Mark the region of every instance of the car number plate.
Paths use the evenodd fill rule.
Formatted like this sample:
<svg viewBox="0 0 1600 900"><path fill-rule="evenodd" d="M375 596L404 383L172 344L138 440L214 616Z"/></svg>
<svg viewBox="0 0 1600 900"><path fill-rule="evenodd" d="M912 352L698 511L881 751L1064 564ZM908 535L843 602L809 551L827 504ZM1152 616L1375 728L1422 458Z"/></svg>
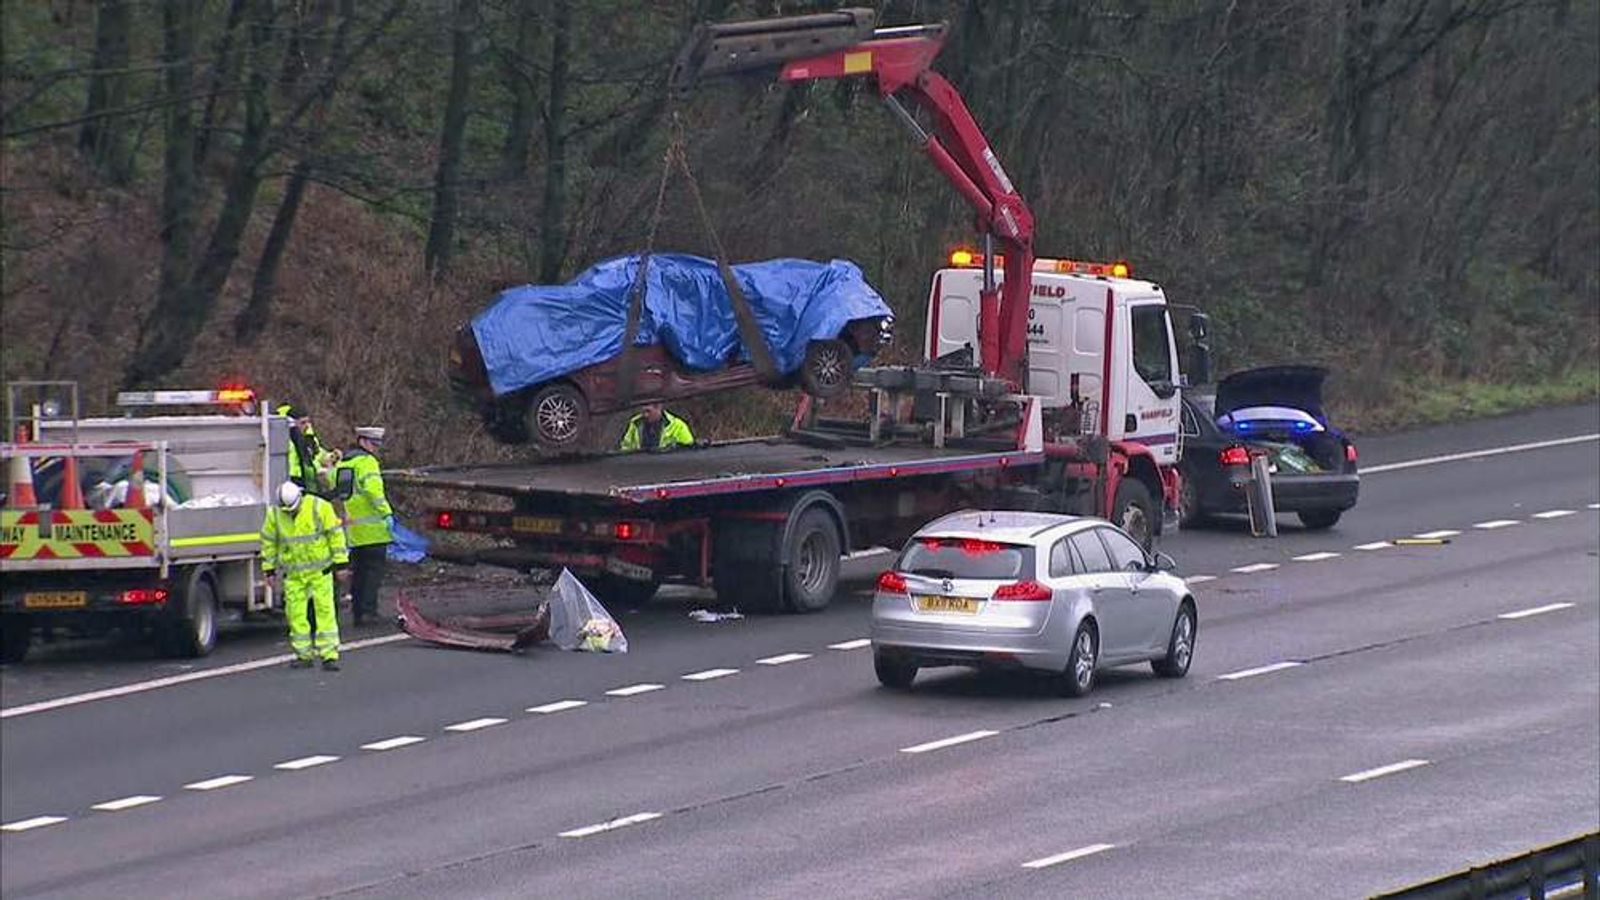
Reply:
<svg viewBox="0 0 1600 900"><path fill-rule="evenodd" d="M978 613L981 601L974 598L933 595L924 595L917 597L917 606L920 611L931 612L951 612L967 614L973 614Z"/></svg>
<svg viewBox="0 0 1600 900"><path fill-rule="evenodd" d="M563 520L556 518L517 516L513 518L513 530L518 532L547 535L559 534L564 531Z"/></svg>
<svg viewBox="0 0 1600 900"><path fill-rule="evenodd" d="M51 609L83 607L87 605L87 594L83 591L58 591L54 592L31 592L24 595L23 607L33 609Z"/></svg>

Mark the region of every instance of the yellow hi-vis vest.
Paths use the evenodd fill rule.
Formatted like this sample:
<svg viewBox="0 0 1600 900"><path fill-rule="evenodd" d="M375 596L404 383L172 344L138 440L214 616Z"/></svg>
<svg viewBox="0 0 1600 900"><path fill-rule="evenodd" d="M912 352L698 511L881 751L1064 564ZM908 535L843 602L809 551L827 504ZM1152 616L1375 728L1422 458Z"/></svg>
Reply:
<svg viewBox="0 0 1600 900"><path fill-rule="evenodd" d="M298 509L292 512L277 505L269 505L261 531L262 570L267 573L277 572L288 577L310 573L319 573L335 565L346 565L350 559L342 524L331 503L310 493L304 495Z"/></svg>
<svg viewBox="0 0 1600 900"><path fill-rule="evenodd" d="M657 447L648 449L665 449L677 446L689 446L694 444L695 438L686 422L663 409L660 433ZM644 415L640 413L631 418L619 446L621 451L635 451L643 449Z"/></svg>
<svg viewBox="0 0 1600 900"><path fill-rule="evenodd" d="M365 450L358 448L348 452L334 470L348 468L354 472L354 492L344 504L346 528L350 545L356 547L388 543L392 540L387 520L393 509L387 500L378 458Z"/></svg>

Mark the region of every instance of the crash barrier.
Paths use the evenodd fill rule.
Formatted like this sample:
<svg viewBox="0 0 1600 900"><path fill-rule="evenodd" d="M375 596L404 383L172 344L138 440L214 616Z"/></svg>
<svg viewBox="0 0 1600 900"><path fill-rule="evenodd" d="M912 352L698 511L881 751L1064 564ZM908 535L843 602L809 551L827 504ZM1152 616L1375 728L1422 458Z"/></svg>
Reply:
<svg viewBox="0 0 1600 900"><path fill-rule="evenodd" d="M1395 892L1375 895L1374 900L1453 900L1458 897L1476 900L1499 900L1513 898L1536 900L1580 897L1591 900L1600 896L1600 830L1561 843L1540 848L1521 855L1478 866Z"/></svg>
<svg viewBox="0 0 1600 900"><path fill-rule="evenodd" d="M1252 535L1256 537L1274 537L1278 535L1270 475L1271 456L1265 452L1251 452L1250 477L1246 484L1246 502Z"/></svg>

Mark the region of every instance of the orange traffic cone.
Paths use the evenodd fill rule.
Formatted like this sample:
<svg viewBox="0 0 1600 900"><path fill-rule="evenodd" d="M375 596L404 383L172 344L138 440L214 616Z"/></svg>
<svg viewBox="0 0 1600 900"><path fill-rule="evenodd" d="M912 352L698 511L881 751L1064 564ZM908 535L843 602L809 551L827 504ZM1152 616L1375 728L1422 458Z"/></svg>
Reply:
<svg viewBox="0 0 1600 900"><path fill-rule="evenodd" d="M40 506L34 490L32 471L29 458L21 454L11 457L9 484L5 505L9 508L32 508Z"/></svg>
<svg viewBox="0 0 1600 900"><path fill-rule="evenodd" d="M142 449L134 451L130 472L127 481L127 492L123 507L129 509L141 509L146 508L144 486L143 453Z"/></svg>
<svg viewBox="0 0 1600 900"><path fill-rule="evenodd" d="M77 458L72 456L63 457L62 481L56 509L85 509L84 497L78 475Z"/></svg>

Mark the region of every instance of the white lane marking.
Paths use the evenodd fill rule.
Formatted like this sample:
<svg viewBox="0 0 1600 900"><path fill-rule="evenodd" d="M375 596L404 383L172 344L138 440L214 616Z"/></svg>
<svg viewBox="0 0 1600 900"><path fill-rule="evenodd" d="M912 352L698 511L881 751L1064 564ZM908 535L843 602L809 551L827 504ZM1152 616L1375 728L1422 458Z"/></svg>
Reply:
<svg viewBox="0 0 1600 900"><path fill-rule="evenodd" d="M1388 541L1376 541L1359 545L1355 545L1352 549L1360 551L1370 551L1389 548L1394 545Z"/></svg>
<svg viewBox="0 0 1600 900"><path fill-rule="evenodd" d="M1555 509L1532 514L1532 518L1546 520L1575 515L1576 511L1568 509Z"/></svg>
<svg viewBox="0 0 1600 900"><path fill-rule="evenodd" d="M506 723L508 719L495 717L485 717L445 726L445 730L459 733L463 733L482 729Z"/></svg>
<svg viewBox="0 0 1600 900"><path fill-rule="evenodd" d="M581 838L608 831L660 818L664 814L657 812L643 812L584 827L562 832L558 835L567 838Z"/></svg>
<svg viewBox="0 0 1600 900"><path fill-rule="evenodd" d="M1096 843L1062 853L1033 860L1022 864L1023 869L1040 869L1092 855L1114 848L1115 845L1103 843Z"/></svg>
<svg viewBox="0 0 1600 900"><path fill-rule="evenodd" d="M803 653L787 653L757 660L757 664L772 666L794 662L810 658L811 654Z"/></svg>
<svg viewBox="0 0 1600 900"><path fill-rule="evenodd" d="M1304 664L1297 661L1282 661L1276 663L1237 671L1217 676L1219 680L1237 680L1275 672L1301 666Z"/></svg>
<svg viewBox="0 0 1600 900"><path fill-rule="evenodd" d="M1419 540L1437 540L1457 536L1461 534L1459 530L1443 529L1415 534L1412 537Z"/></svg>
<svg viewBox="0 0 1600 900"><path fill-rule="evenodd" d="M1193 584L1202 583L1215 580L1217 576L1206 574L1197 574L1199 575L1187 576L1184 579L1187 584Z"/></svg>
<svg viewBox="0 0 1600 900"><path fill-rule="evenodd" d="M376 751L386 751L422 742L426 739L419 736L403 735L361 745L361 749Z"/></svg>
<svg viewBox="0 0 1600 900"><path fill-rule="evenodd" d="M946 748L994 736L999 733L993 730L980 730L948 738L933 741L900 749L904 753L917 754Z"/></svg>
<svg viewBox="0 0 1600 900"><path fill-rule="evenodd" d="M1273 563L1256 563L1233 568L1229 571L1242 574L1248 574L1267 571L1277 568L1279 564Z"/></svg>
<svg viewBox="0 0 1600 900"><path fill-rule="evenodd" d="M642 683L611 690L605 692L608 696L627 697L664 689L665 685L653 683Z"/></svg>
<svg viewBox="0 0 1600 900"><path fill-rule="evenodd" d="M1423 466L1499 455L1600 440L1600 432L1557 439L1527 443L1404 461L1361 468L1362 475L1393 471Z"/></svg>
<svg viewBox="0 0 1600 900"><path fill-rule="evenodd" d="M567 699L525 709L527 713L548 714L579 708L587 705L587 701L571 699Z"/></svg>
<svg viewBox="0 0 1600 900"><path fill-rule="evenodd" d="M293 659L293 655L288 653L194 672L170 676L44 701L0 709L0 719L47 711L89 702L119 697L196 681L281 665ZM409 639L409 635L402 633L357 641L341 645L342 650L354 650Z"/></svg>
<svg viewBox="0 0 1600 900"><path fill-rule="evenodd" d="M870 646L871 642L871 638L860 638L827 645L831 649L845 651L860 649Z"/></svg>
<svg viewBox="0 0 1600 900"><path fill-rule="evenodd" d="M209 791L244 783L253 780L254 776L231 774L194 782L183 785L185 789L201 791Z"/></svg>
<svg viewBox="0 0 1600 900"><path fill-rule="evenodd" d="M1591 503L1587 504L1587 509L1600 510L1600 503Z"/></svg>
<svg viewBox="0 0 1600 900"><path fill-rule="evenodd" d="M1515 620L1571 607L1575 604L1568 602L1561 602L1500 614L1496 618L1507 620Z"/></svg>
<svg viewBox="0 0 1600 900"><path fill-rule="evenodd" d="M15 832L20 832L56 824L67 821L67 817L50 815L44 815L0 825L0 831Z"/></svg>
<svg viewBox="0 0 1600 900"><path fill-rule="evenodd" d="M1410 759L1399 762L1348 775L1342 776L1339 780L1348 783L1358 783L1403 771L1427 765L1430 761L1421 759Z"/></svg>
<svg viewBox="0 0 1600 900"><path fill-rule="evenodd" d="M740 670L731 668L714 668L693 673L687 674L682 676L682 680L697 681L705 681L736 674Z"/></svg>
<svg viewBox="0 0 1600 900"><path fill-rule="evenodd" d="M295 771L326 764L336 761L341 757L330 755L313 755L275 764L272 768L289 771Z"/></svg>
<svg viewBox="0 0 1600 900"><path fill-rule="evenodd" d="M1335 552L1324 551L1322 552L1316 552L1293 557L1293 561L1310 562L1320 561L1339 557L1342 554Z"/></svg>
<svg viewBox="0 0 1600 900"><path fill-rule="evenodd" d="M1518 520L1498 519L1473 524L1474 528L1485 530L1492 530L1521 524Z"/></svg>
<svg viewBox="0 0 1600 900"><path fill-rule="evenodd" d="M151 795L135 795L92 805L91 809L106 811L119 811L136 807L159 801L163 797Z"/></svg>

